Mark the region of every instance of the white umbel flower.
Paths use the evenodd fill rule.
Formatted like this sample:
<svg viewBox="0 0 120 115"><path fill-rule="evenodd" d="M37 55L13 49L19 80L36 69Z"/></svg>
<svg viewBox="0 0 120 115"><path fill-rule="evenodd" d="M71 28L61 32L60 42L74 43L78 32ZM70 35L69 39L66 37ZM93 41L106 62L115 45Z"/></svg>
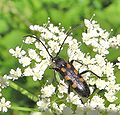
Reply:
<svg viewBox="0 0 120 115"><path fill-rule="evenodd" d="M43 98L47 97L51 97L55 92L55 88L56 89L52 84L47 86L46 86L41 89L42 96Z"/></svg>
<svg viewBox="0 0 120 115"><path fill-rule="evenodd" d="M99 96L94 96L91 100L88 107L90 107L92 109L98 108L101 109L105 109L104 101L106 101L104 99Z"/></svg>
<svg viewBox="0 0 120 115"><path fill-rule="evenodd" d="M10 78L10 79L15 80L22 76L22 73L20 68L17 68L16 71L13 69L10 70L10 76L9 74Z"/></svg>
<svg viewBox="0 0 120 115"><path fill-rule="evenodd" d="M19 60L19 63L23 65L23 67L30 65L31 61L31 59L29 57L25 56L23 58L22 56Z"/></svg>
<svg viewBox="0 0 120 115"><path fill-rule="evenodd" d="M29 36L27 37L26 38L23 42L27 44L31 44L36 41L36 39L32 37Z"/></svg>
<svg viewBox="0 0 120 115"><path fill-rule="evenodd" d="M47 110L49 108L50 104L50 99L41 99L43 100L39 100L37 103L38 108L43 111L43 110Z"/></svg>
<svg viewBox="0 0 120 115"><path fill-rule="evenodd" d="M67 102L70 102L78 106L82 106L82 103L79 96L78 98L78 95L76 95L72 92L71 91L67 98Z"/></svg>
<svg viewBox="0 0 120 115"><path fill-rule="evenodd" d="M26 76L32 76L33 74L33 70L29 67L27 67L24 71L23 75Z"/></svg>
<svg viewBox="0 0 120 115"><path fill-rule="evenodd" d="M68 91L68 85L65 84L64 80L60 80L60 84L58 85L58 89L59 93L64 94L62 93L66 93L67 95Z"/></svg>
<svg viewBox="0 0 120 115"><path fill-rule="evenodd" d="M0 111L5 112L6 112L9 110L7 109L11 107L10 102L11 101L5 101L5 98L3 96L0 101Z"/></svg>
<svg viewBox="0 0 120 115"><path fill-rule="evenodd" d="M20 58L27 53L23 50L18 46L18 48L17 46L15 50L11 49L9 51L12 55L13 56L17 57L15 58Z"/></svg>
<svg viewBox="0 0 120 115"><path fill-rule="evenodd" d="M7 87L9 85L8 76L6 75L2 76L4 77L0 77L0 87L3 88Z"/></svg>

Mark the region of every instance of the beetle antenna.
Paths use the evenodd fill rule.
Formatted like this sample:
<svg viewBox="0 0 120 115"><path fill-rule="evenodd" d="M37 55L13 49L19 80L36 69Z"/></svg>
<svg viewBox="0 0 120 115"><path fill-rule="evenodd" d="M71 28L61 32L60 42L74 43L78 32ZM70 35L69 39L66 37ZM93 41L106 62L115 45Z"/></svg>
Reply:
<svg viewBox="0 0 120 115"><path fill-rule="evenodd" d="M67 31L69 32L66 33L67 35L64 39L61 45L59 50L54 58L56 58L59 54L67 38L73 30L77 29L78 27L82 27L84 25L80 24L82 25L77 25L73 28Z"/></svg>
<svg viewBox="0 0 120 115"><path fill-rule="evenodd" d="M47 48L44 44L38 37L32 35L28 35L23 37L30 37L34 38L41 43L46 50L51 59L53 60L53 58L51 54L49 52Z"/></svg>

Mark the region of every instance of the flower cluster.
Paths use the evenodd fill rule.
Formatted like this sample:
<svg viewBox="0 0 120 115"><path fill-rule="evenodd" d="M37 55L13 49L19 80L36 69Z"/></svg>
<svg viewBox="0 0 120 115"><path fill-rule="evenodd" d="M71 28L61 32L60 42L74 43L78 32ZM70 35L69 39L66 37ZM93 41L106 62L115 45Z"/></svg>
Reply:
<svg viewBox="0 0 120 115"><path fill-rule="evenodd" d="M10 101L5 101L5 97L3 97L2 92L2 90L8 86L9 86L8 76L6 75L2 76L4 77L0 77L0 111L5 112L7 112L9 110L7 109L11 107Z"/></svg>
<svg viewBox="0 0 120 115"><path fill-rule="evenodd" d="M11 69L9 75L5 75L5 77L1 78L0 84L2 88L8 86L8 82L4 80L16 80L21 77L27 76L31 76L33 79L33 81L41 80L44 84L40 85L40 93L39 98L37 102L38 109L42 111L48 110L57 113L62 113L65 107L70 107L74 106L74 111L80 108L100 109L120 111L120 105L114 103L118 98L116 95L120 88L120 84L116 84L116 77L114 72L115 70L114 66L118 66L118 69L120 69L120 58L118 58L118 63L114 64L108 60L106 56L110 53L109 48L118 48L120 45L120 35L115 36L110 38L110 33L102 29L98 23L94 20L89 20L85 19L84 21L87 31L82 33L82 39L84 43L90 47L92 52L94 52L94 55L84 53L80 48L83 44L75 39L72 35L67 36L65 29L54 25L49 22L43 26L35 25L31 25L30 28L34 32L39 34L35 35L27 36L23 42L30 47L26 50L21 49L23 48L17 46L15 49L10 49L9 51L14 57L18 59L18 61L22 66L24 68ZM100 78L91 73L87 73L83 76L87 83L90 87L91 96L84 102L80 96L72 90L68 95L68 86L64 80L59 80L52 83L51 81L44 79L44 74L49 66L53 66L53 64L50 55L55 57L59 50L66 36L67 38L64 44L68 45L67 54L69 61L74 60L79 61L73 63L74 67L79 71L79 73L85 70L90 70L100 77ZM4 98L3 101L1 99L1 111L8 111L3 109L3 102L5 103L5 107L8 108L10 107L9 102L5 102ZM51 79L53 75L49 75ZM37 39L40 39L41 43ZM62 50L65 48L63 46Z"/></svg>
<svg viewBox="0 0 120 115"><path fill-rule="evenodd" d="M3 96L0 101L0 111L5 112L7 112L7 108L10 108L11 107L10 102L11 101L5 101L5 98Z"/></svg>

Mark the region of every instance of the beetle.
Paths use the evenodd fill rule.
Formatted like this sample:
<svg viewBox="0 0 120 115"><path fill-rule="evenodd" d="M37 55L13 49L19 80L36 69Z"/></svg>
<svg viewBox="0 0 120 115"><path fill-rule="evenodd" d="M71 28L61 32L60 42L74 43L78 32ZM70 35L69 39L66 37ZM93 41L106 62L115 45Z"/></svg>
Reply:
<svg viewBox="0 0 120 115"><path fill-rule="evenodd" d="M34 38L42 44L46 50L51 59L52 63L56 66L51 68L52 69L53 69L61 74L61 75L65 80L68 84L69 85L68 89L68 93L70 93L70 88L73 88L80 96L88 98L90 95L90 90L88 85L84 79L83 80L82 74L84 74L88 72L90 72L99 78L100 78L99 76L90 70L86 70L80 73L78 73L78 72L73 65L73 62L75 61L79 63L80 63L80 62L76 60L73 60L69 62L70 61L65 61L64 59L59 57L59 55L64 44L66 40L70 33L70 31L69 31L63 41L58 52L57 52L55 57L52 56L49 52L47 48L43 42L37 37L32 35L24 36L27 37L32 37Z"/></svg>

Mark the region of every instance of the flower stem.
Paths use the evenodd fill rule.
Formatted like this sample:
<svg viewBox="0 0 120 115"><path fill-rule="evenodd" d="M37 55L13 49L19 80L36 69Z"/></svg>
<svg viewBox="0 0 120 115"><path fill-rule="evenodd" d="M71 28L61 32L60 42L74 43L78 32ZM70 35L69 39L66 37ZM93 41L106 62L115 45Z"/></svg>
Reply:
<svg viewBox="0 0 120 115"><path fill-rule="evenodd" d="M14 110L25 111L34 111L39 112L39 110L34 108L21 107L15 106L11 106L10 108Z"/></svg>
<svg viewBox="0 0 120 115"><path fill-rule="evenodd" d="M9 81L9 83L10 87L11 87L16 90L20 92L24 95L25 95L30 99L36 102L38 99L38 97L29 92L28 91L17 84L11 81Z"/></svg>

